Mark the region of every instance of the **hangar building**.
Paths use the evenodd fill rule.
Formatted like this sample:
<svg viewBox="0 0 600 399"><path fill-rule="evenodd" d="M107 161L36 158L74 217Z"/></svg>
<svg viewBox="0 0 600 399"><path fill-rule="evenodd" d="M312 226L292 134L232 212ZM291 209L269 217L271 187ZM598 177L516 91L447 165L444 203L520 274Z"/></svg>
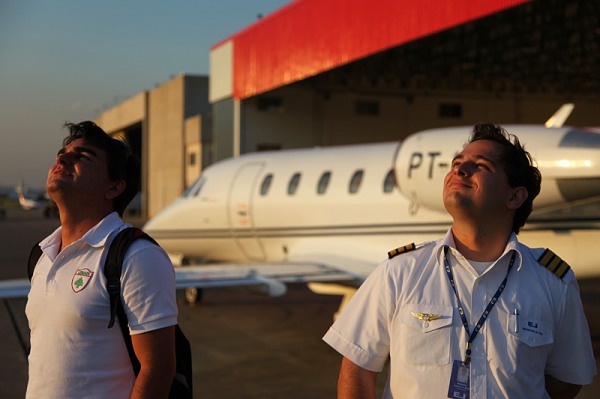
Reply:
<svg viewBox="0 0 600 399"><path fill-rule="evenodd" d="M399 140L416 131L443 126L470 125L478 122L513 123L543 123L562 103L575 102L575 109L567 124L582 126L600 126L600 48L600 3L585 1L466 0L413 2L406 0L296 0L215 45L210 51L210 77L180 76L158 88L142 93L102 114L98 121L108 132L140 137L138 146L143 162L142 211L150 218L179 195L200 172L201 168L215 161L254 151Z"/></svg>

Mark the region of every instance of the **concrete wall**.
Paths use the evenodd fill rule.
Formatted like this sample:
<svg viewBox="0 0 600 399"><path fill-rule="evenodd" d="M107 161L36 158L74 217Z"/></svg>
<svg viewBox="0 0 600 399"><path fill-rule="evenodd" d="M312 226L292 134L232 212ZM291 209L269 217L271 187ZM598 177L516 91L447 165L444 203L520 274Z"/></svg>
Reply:
<svg viewBox="0 0 600 399"><path fill-rule="evenodd" d="M209 94L211 103L215 103L232 97L233 91L233 55L234 47L233 40L228 40L228 41L221 43L210 51L209 58L209 62L211 74Z"/></svg>
<svg viewBox="0 0 600 399"><path fill-rule="evenodd" d="M196 115L189 118L185 119L184 124L185 144L185 188L187 189L201 174L203 162L202 141L202 118L200 115Z"/></svg>
<svg viewBox="0 0 600 399"><path fill-rule="evenodd" d="M149 112L150 116L148 126L148 157L147 162L149 171L148 192L149 201L148 206L148 216L151 217L167 205L183 192L184 186L184 76L179 76L152 90L149 96Z"/></svg>
<svg viewBox="0 0 600 399"><path fill-rule="evenodd" d="M209 113L211 109L211 105L209 101L208 93L209 87L209 80L207 76L195 76L183 75L184 79L184 118L188 118L197 115L203 115Z"/></svg>
<svg viewBox="0 0 600 399"><path fill-rule="evenodd" d="M143 91L128 99L114 107L104 112L94 121L107 132L115 132L123 130L130 126L146 120L147 116L148 91Z"/></svg>
<svg viewBox="0 0 600 399"><path fill-rule="evenodd" d="M282 149L308 147L320 145L319 108L318 100L313 91L299 87L277 89L262 96L251 98L242 102L241 119L241 153L255 152L261 147L269 146L278 147ZM263 105L260 100L272 101L281 101L281 107L272 106L262 110Z"/></svg>
<svg viewBox="0 0 600 399"><path fill-rule="evenodd" d="M222 160L233 156L233 144L234 140L233 136L234 126L234 104L233 99L229 98L214 103L212 108L213 122L213 130L212 128L213 140L212 144L214 155L214 162Z"/></svg>
<svg viewBox="0 0 600 399"><path fill-rule="evenodd" d="M210 106L208 99L208 78L201 76L191 76L181 75L150 91L149 96L148 149L148 157L147 161L149 173L148 180L148 217L152 217L183 193L187 186L190 179L194 180L201 171L196 170L190 178L186 178L186 143L196 143L201 141L201 119L194 120L194 116L209 112Z"/></svg>
<svg viewBox="0 0 600 399"><path fill-rule="evenodd" d="M151 217L179 196L191 181L195 180L200 173L203 162L202 132L210 131L201 115L210 113L211 106L208 100L208 77L180 75L147 92L145 91L104 112L96 121L108 134L138 134L135 139L141 141L140 157L142 162L142 216ZM193 167L186 169L186 155L188 151L199 152L198 163Z"/></svg>

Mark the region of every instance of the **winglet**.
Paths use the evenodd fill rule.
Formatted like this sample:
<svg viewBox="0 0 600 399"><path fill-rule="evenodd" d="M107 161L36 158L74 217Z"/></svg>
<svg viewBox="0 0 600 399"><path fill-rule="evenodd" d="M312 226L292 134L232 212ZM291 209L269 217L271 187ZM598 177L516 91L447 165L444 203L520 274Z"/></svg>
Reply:
<svg viewBox="0 0 600 399"><path fill-rule="evenodd" d="M562 127L564 123L570 115L574 108L574 103L565 103L546 121L545 126L549 128L553 127L558 128Z"/></svg>

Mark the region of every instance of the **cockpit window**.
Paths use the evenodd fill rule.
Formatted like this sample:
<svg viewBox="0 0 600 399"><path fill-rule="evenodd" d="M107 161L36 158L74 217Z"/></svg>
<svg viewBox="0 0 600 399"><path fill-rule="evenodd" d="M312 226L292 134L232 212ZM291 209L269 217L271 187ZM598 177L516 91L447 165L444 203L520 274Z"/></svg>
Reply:
<svg viewBox="0 0 600 399"><path fill-rule="evenodd" d="M357 170L353 175L350 181L349 188L349 193L353 194L357 193L360 187L362 180L364 172L363 170Z"/></svg>
<svg viewBox="0 0 600 399"><path fill-rule="evenodd" d="M273 178L273 174L267 174L263 179L263 180L260 187L260 194L261 196L265 196L268 194L271 184Z"/></svg>
<svg viewBox="0 0 600 399"><path fill-rule="evenodd" d="M183 197L193 197L198 196L202 189L206 181L206 177L202 176L198 179L184 192Z"/></svg>
<svg viewBox="0 0 600 399"><path fill-rule="evenodd" d="M384 193L390 193L393 191L394 187L396 184L396 180L395 173L394 169L390 169L385 178L383 188Z"/></svg>
<svg viewBox="0 0 600 399"><path fill-rule="evenodd" d="M319 180L317 188L317 192L320 196L326 192L330 179L331 175L331 171L327 171L325 172L324 172Z"/></svg>
<svg viewBox="0 0 600 399"><path fill-rule="evenodd" d="M560 147L593 148L600 148L600 134L589 131L578 130L574 129L575 130L571 130L564 136L559 145Z"/></svg>
<svg viewBox="0 0 600 399"><path fill-rule="evenodd" d="M293 196L296 192L300 181L301 175L300 173L295 173L290 180L288 186L288 194Z"/></svg>

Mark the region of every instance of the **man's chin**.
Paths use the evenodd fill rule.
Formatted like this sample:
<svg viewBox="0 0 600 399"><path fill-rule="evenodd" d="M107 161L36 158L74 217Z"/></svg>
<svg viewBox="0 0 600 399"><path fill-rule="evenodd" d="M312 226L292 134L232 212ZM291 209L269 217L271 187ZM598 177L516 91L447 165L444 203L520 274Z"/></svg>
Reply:
<svg viewBox="0 0 600 399"><path fill-rule="evenodd" d="M50 194L59 192L65 189L66 188L66 184L64 182L57 179L53 179L46 182L46 192L47 192L49 196Z"/></svg>
<svg viewBox="0 0 600 399"><path fill-rule="evenodd" d="M472 201L468 198L453 194L455 195L450 195L444 198L444 206L447 212L451 215L455 212L464 212L472 209L473 205Z"/></svg>

